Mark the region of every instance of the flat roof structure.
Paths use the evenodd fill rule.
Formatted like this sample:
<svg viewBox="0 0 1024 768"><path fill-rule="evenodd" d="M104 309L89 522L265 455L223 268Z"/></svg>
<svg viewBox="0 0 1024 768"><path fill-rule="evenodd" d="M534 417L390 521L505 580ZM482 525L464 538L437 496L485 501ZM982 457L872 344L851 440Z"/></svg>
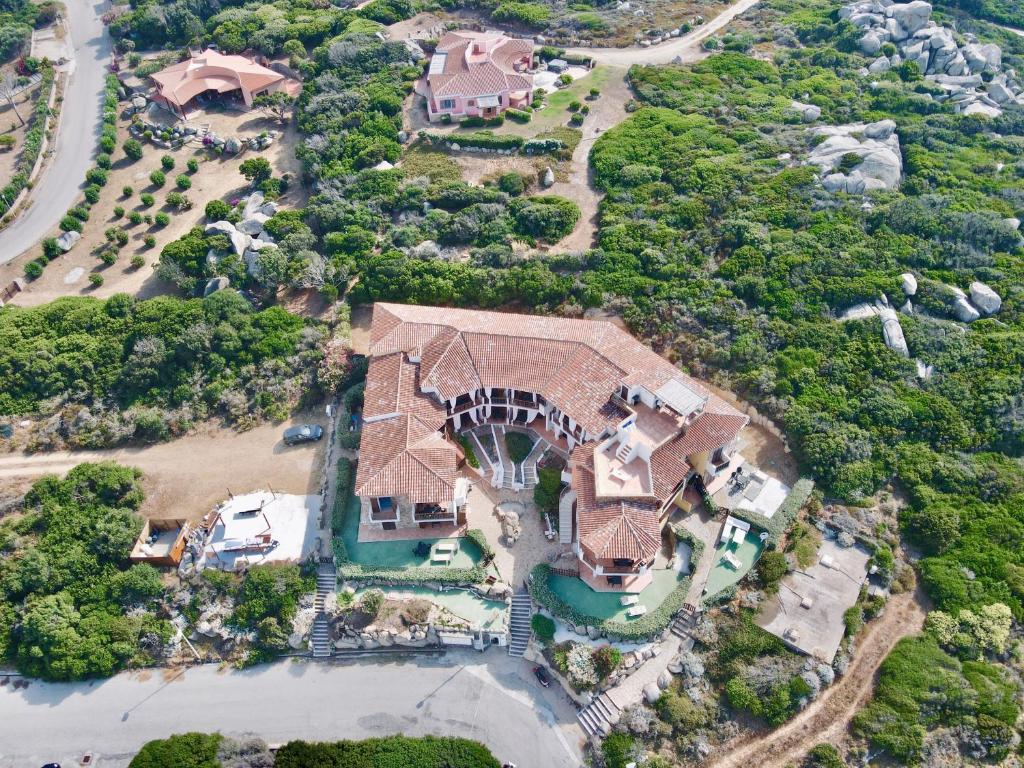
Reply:
<svg viewBox="0 0 1024 768"><path fill-rule="evenodd" d="M828 664L832 663L845 633L844 612L855 604L867 576L867 565L871 555L860 546L842 547L832 538L826 538L819 547L817 563L808 568L792 572L781 581L778 593L764 602L756 621L759 626L779 638L792 650L814 657Z"/></svg>
<svg viewBox="0 0 1024 768"><path fill-rule="evenodd" d="M229 499L207 517L209 530L199 567L212 567L230 571L243 567L274 562L300 562L313 552L317 544L317 522L322 498L318 495L294 495L257 491Z"/></svg>

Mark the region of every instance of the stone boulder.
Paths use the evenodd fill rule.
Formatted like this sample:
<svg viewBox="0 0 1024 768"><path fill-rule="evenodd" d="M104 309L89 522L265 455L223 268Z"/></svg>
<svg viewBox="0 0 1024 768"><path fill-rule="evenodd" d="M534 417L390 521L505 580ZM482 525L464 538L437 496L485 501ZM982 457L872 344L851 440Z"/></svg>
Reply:
<svg viewBox="0 0 1024 768"><path fill-rule="evenodd" d="M82 237L78 231L70 230L65 232L56 238L57 244L61 251L67 253Z"/></svg>
<svg viewBox="0 0 1024 768"><path fill-rule="evenodd" d="M790 106L799 113L802 122L807 123L813 122L821 117L821 108L815 105L805 104L794 100Z"/></svg>
<svg viewBox="0 0 1024 768"><path fill-rule="evenodd" d="M236 154L241 151L242 146L240 140L234 137L226 138L224 145L224 151L230 154Z"/></svg>
<svg viewBox="0 0 1024 768"><path fill-rule="evenodd" d="M265 223L270 217L260 212L254 212L252 215L245 218L236 225L236 229L241 232L251 236L257 236L263 231Z"/></svg>
<svg viewBox="0 0 1024 768"><path fill-rule="evenodd" d="M657 685L659 689L664 690L668 688L671 683L671 674L667 671L663 671L659 676L657 680Z"/></svg>
<svg viewBox="0 0 1024 768"><path fill-rule="evenodd" d="M897 125L892 119L885 119L864 125L863 134L866 138L881 141L885 141L895 132Z"/></svg>
<svg viewBox="0 0 1024 768"><path fill-rule="evenodd" d="M932 5L924 0L915 0L905 4L895 4L890 7L892 17L908 34L912 34L925 27L929 20L932 12Z"/></svg>
<svg viewBox="0 0 1024 768"><path fill-rule="evenodd" d="M227 235L230 237L236 230L234 225L230 222L225 220L220 220L206 225L204 229L204 234L214 234L219 233Z"/></svg>
<svg viewBox="0 0 1024 768"><path fill-rule="evenodd" d="M905 295L909 296L913 296L917 293L918 285L916 278L913 274L908 272L900 275L902 289Z"/></svg>
<svg viewBox="0 0 1024 768"><path fill-rule="evenodd" d="M554 185L555 181L555 177L552 169L549 165L544 171L541 180L541 187L548 188Z"/></svg>
<svg viewBox="0 0 1024 768"><path fill-rule="evenodd" d="M652 682L643 687L643 694L647 703L652 706L657 702L661 695L661 690L656 682Z"/></svg>
<svg viewBox="0 0 1024 768"><path fill-rule="evenodd" d="M876 306L878 310L878 314L882 321L883 337L885 343L888 348L904 357L909 358L909 350L896 311L885 301L880 301Z"/></svg>
<svg viewBox="0 0 1024 768"><path fill-rule="evenodd" d="M242 218L245 219L249 218L259 211L265 201L265 197L263 193L259 191L255 191L246 198L245 204L242 213Z"/></svg>
<svg viewBox="0 0 1024 768"><path fill-rule="evenodd" d="M954 301L952 307L954 313L960 321L969 323L978 319L980 314L976 308L969 302L965 296L957 296Z"/></svg>
<svg viewBox="0 0 1024 768"><path fill-rule="evenodd" d="M888 58L884 56L879 56L867 67L870 74L881 74L886 72L891 68L891 64Z"/></svg>
<svg viewBox="0 0 1024 768"><path fill-rule="evenodd" d="M1001 299L991 287L979 281L974 281L969 285L970 300L972 304L984 314L989 315L995 314L1001 307Z"/></svg>
<svg viewBox="0 0 1024 768"><path fill-rule="evenodd" d="M880 50L883 42L882 35L875 31L869 31L859 40L859 46L862 53L869 56L877 54Z"/></svg>
<svg viewBox="0 0 1024 768"><path fill-rule="evenodd" d="M898 137L892 129L896 126L890 121L881 121L867 125L859 124L821 127L813 130L814 135L826 138L811 150L804 164L817 165L823 177L823 185L827 191L857 194L879 189L892 189L898 186L902 173L902 162ZM837 170L848 155L854 155L862 159L849 172Z"/></svg>
<svg viewBox="0 0 1024 768"><path fill-rule="evenodd" d="M224 276L218 276L210 279L204 287L203 296L205 297L224 289L230 285L230 279Z"/></svg>

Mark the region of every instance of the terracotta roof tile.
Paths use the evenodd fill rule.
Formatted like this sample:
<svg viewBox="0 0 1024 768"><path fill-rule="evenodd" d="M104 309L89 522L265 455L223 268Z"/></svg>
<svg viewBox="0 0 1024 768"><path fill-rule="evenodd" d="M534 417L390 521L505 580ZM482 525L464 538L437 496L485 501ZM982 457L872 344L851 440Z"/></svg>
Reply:
<svg viewBox="0 0 1024 768"><path fill-rule="evenodd" d="M360 496L378 497L408 496L413 503L443 503L453 499L457 472L458 451L438 430L414 417L404 415L381 421L365 423L361 438L359 459L355 483L355 493Z"/></svg>

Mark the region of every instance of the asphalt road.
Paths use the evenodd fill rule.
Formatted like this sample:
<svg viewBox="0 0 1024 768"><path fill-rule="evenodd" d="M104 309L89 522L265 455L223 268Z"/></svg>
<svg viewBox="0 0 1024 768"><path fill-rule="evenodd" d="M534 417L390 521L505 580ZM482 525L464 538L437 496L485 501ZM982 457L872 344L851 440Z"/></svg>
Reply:
<svg viewBox="0 0 1024 768"><path fill-rule="evenodd" d="M460 736L484 741L500 761L512 761L520 768L577 768L582 765L577 747L583 737L564 693L538 688L527 662L508 657L501 648L486 652L456 651L442 657L405 657L326 664L292 660L243 671L225 671L210 665L190 669L170 680L162 671L117 677L92 683L56 684L33 683L18 691L9 683L0 689L0 768L37 768L50 760L73 766L90 750L94 756L91 766L122 768L145 741L191 730L232 734L255 733L273 744L295 739L313 740L358 739L392 734Z"/></svg>
<svg viewBox="0 0 1024 768"><path fill-rule="evenodd" d="M0 232L0 264L9 262L41 240L80 196L86 172L91 165L96 152L102 121L102 101L106 68L111 59L112 43L101 20L102 13L108 6L107 0L66 0L66 27L72 40L75 60L65 92L54 155L36 183L29 199L30 207L22 211L13 224Z"/></svg>

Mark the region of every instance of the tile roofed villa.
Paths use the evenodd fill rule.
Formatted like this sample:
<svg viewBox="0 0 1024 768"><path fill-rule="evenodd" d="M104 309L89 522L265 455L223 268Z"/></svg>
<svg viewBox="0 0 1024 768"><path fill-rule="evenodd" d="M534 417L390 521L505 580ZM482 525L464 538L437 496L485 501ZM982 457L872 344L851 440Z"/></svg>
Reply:
<svg viewBox="0 0 1024 768"><path fill-rule="evenodd" d="M453 436L486 424L530 428L558 443L570 459L563 479L572 481L564 496L572 499L571 538L562 533L578 563L580 578L595 591L639 592L652 582L652 567L661 547L663 526L691 479L708 483L727 470L747 417L611 322L380 303L373 307L360 455L354 487L361 504L360 528L372 531L374 538L407 538L420 528L465 525L469 487L463 451Z"/></svg>
<svg viewBox="0 0 1024 768"><path fill-rule="evenodd" d="M157 100L172 111L184 117L196 98L208 93L219 95L233 95L237 92L246 106L251 106L256 96L281 90L293 97L298 95L301 84L273 70L263 66L243 56L223 54L215 50L209 49L197 55L150 75L157 86Z"/></svg>
<svg viewBox="0 0 1024 768"><path fill-rule="evenodd" d="M527 73L532 66L533 41L510 38L497 31L477 32L451 31L442 37L431 59L427 73L416 85L417 92L426 98L428 118L433 122L446 115L456 118L471 116L494 117L510 107L521 108L530 103L533 93L533 76Z"/></svg>

